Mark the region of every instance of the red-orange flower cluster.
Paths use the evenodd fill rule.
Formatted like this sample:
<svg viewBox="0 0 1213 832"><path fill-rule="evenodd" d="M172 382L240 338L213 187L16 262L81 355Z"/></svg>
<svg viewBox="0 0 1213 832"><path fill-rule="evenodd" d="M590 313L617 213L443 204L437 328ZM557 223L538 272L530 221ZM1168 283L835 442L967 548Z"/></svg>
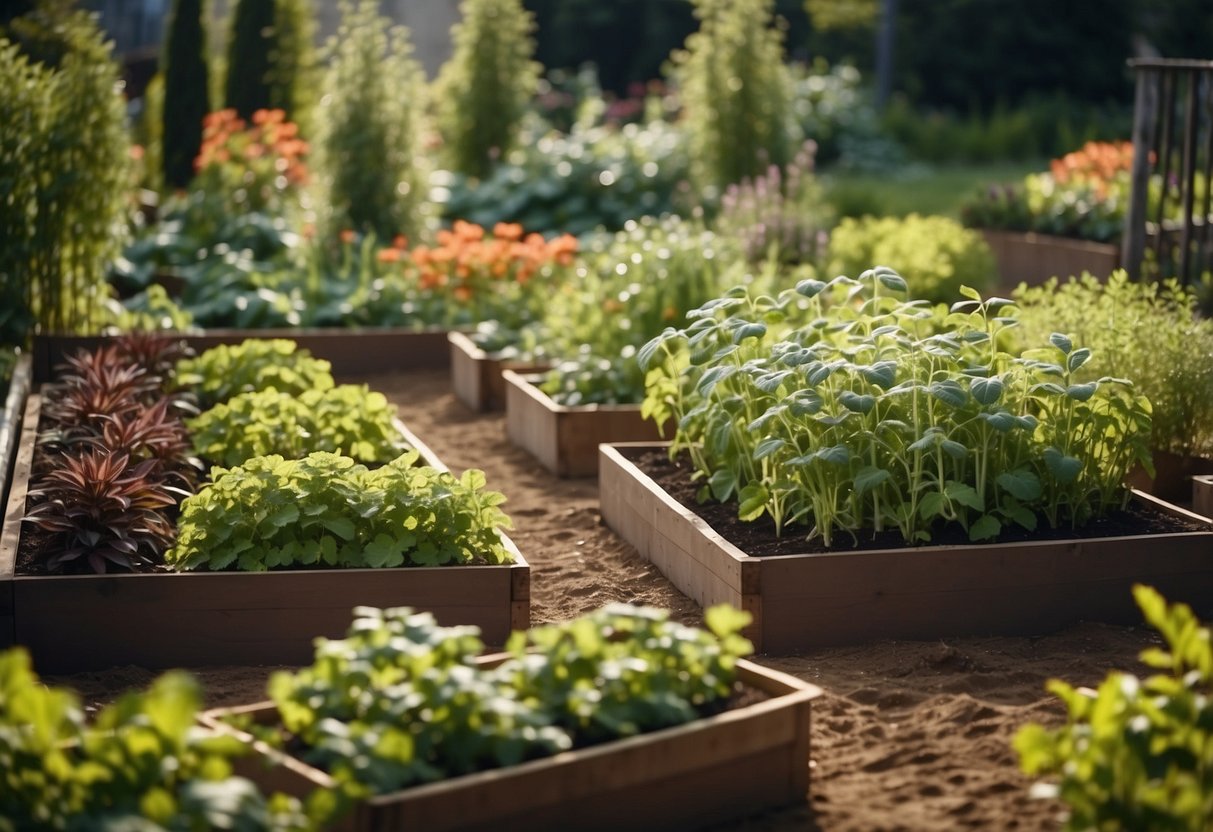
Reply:
<svg viewBox="0 0 1213 832"><path fill-rule="evenodd" d="M1105 195L1111 180L1119 174L1127 172L1132 168L1133 146L1131 142L1100 142L1090 141L1079 150L1068 154L1051 162L1050 171L1057 185L1082 184L1093 186L1099 195Z"/></svg>
<svg viewBox="0 0 1213 832"><path fill-rule="evenodd" d="M289 186L307 182L307 170L304 159L309 149L308 143L298 138L298 125L286 120L284 110L257 110L252 117L252 126L247 125L232 108L207 114L203 124L203 141L199 154L195 160L195 170L200 173L210 166L231 163L244 167L258 166L264 168L256 173L268 176L275 180L280 176Z"/></svg>
<svg viewBox="0 0 1213 832"><path fill-rule="evenodd" d="M436 247L418 246L407 253L401 245L379 252L380 262L396 262L406 253L417 269L419 283L423 289L446 288L456 300L469 301L477 292L489 290L492 283L512 281L522 286L548 265L566 266L572 263L578 247L577 239L567 234L549 241L539 234L524 234L521 225L498 222L489 236L481 226L457 219L452 229L438 231Z"/></svg>

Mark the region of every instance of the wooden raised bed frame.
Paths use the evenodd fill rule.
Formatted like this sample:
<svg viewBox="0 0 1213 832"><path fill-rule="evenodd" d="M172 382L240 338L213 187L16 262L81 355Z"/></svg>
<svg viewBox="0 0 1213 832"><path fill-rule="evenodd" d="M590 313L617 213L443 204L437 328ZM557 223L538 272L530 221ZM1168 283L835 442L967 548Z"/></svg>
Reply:
<svg viewBox="0 0 1213 832"><path fill-rule="evenodd" d="M687 724L515 766L460 777L376 797L358 804L339 830L423 829L432 832L448 830L525 831L540 829L615 830L688 830L773 808L806 801L809 792L810 704L822 691L802 681L743 660L738 663L742 684L764 691L770 698ZM263 787L302 797L316 788L333 788L333 780L325 773L219 722L227 715L250 715L256 723L271 725L278 719L275 707L268 703L208 712L200 716L204 725L233 732L259 753L236 761L237 771ZM486 657L481 663L497 663L502 657Z"/></svg>
<svg viewBox="0 0 1213 832"><path fill-rule="evenodd" d="M395 328L369 329L305 329L207 330L201 333L164 333L184 340L199 352L221 344L238 344L248 339L287 339L308 350L316 357L330 361L334 376L345 378L417 369L444 369L449 366L450 356L446 330L412 330ZM53 380L55 369L74 350L84 348L91 349L106 341L106 336L35 335L33 350L33 382L39 384Z"/></svg>
<svg viewBox="0 0 1213 832"><path fill-rule="evenodd" d="M764 652L778 653L886 639L921 640L963 636L1040 635L1086 619L1118 623L1141 622L1129 588L1138 581L1155 586L1170 599L1208 608L1213 602L1213 530L1130 537L868 550L840 550L828 553L749 557L670 496L630 461L630 455L667 446L636 443L601 447L600 495L603 520L689 596L702 606L727 602L751 612L754 622L745 634ZM1205 519L1135 490L1135 498L1189 519Z"/></svg>
<svg viewBox="0 0 1213 832"><path fill-rule="evenodd" d="M450 346L450 360L452 384L456 397L470 409L477 412L491 412L504 410L506 402L505 383L501 372L506 369L525 374L544 372L550 368L550 363L537 361L507 360L495 357L481 349L466 335L460 332L451 332L448 337Z"/></svg>
<svg viewBox="0 0 1213 832"><path fill-rule="evenodd" d="M591 405L570 407L557 404L537 386L542 380L541 376L525 376L506 369L503 374L506 387L506 429L511 442L534 456L545 469L561 477L593 476L599 469L598 447L600 443L619 442L652 442L661 439L656 423L641 418L639 405Z"/></svg>
<svg viewBox="0 0 1213 832"><path fill-rule="evenodd" d="M303 664L312 660L314 636L340 637L347 630L353 606L409 606L433 612L440 623L478 625L487 644L502 645L511 631L529 626L530 570L511 539L501 536L517 563L501 565L267 571L258 573L216 572L41 576L14 573L40 411L40 396L30 396L10 497L0 535L0 649L12 643L27 646L40 673L65 673L129 664L150 668L219 665ZM414 435L403 429L405 438L428 461L446 469Z"/></svg>
<svg viewBox="0 0 1213 832"><path fill-rule="evenodd" d="M1192 492L1193 512L1203 517L1213 519L1213 475L1204 474L1192 477Z"/></svg>
<svg viewBox="0 0 1213 832"><path fill-rule="evenodd" d="M9 480L15 457L27 400L31 386L31 360L29 354L22 354L18 359L12 374L0 417L0 506L7 500ZM4 615L0 607L0 618Z"/></svg>
<svg viewBox="0 0 1213 832"><path fill-rule="evenodd" d="M1120 264L1119 245L1027 232L981 229L981 233L994 254L1000 277L1000 285L1010 290L1022 282L1032 286L1040 284L1055 276L1063 279L1087 272L1104 281Z"/></svg>

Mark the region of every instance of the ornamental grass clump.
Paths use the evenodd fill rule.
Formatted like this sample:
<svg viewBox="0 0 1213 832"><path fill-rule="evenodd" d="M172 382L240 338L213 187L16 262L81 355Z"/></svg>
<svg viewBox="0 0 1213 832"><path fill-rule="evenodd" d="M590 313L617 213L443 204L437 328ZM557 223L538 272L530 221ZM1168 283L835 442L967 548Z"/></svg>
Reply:
<svg viewBox="0 0 1213 832"><path fill-rule="evenodd" d="M272 455L251 458L235 468L212 468L212 481L182 504L176 544L164 557L173 569L262 571L291 568L431 566L476 563L502 564L514 560L497 530L511 527L510 519L498 508L505 496L486 489L483 472L469 469L460 477L417 463L419 455L412 449L380 468L369 469L346 456L318 451L295 461Z"/></svg>
<svg viewBox="0 0 1213 832"><path fill-rule="evenodd" d="M299 671L275 673L268 686L285 730L303 745L302 759L329 771L348 794L364 796L548 756L574 748L690 722L720 709L734 691L738 659L752 652L752 645L739 634L751 617L724 605L705 611L707 630L669 622L669 611L616 604L569 622L513 634L507 647L509 658L492 669L475 663L484 646L475 627L438 627L431 613L415 613L409 608L378 609L359 606L345 640L317 639L315 664Z"/></svg>
<svg viewBox="0 0 1213 832"><path fill-rule="evenodd" d="M962 288L963 299L946 312L921 301L905 301L906 282L891 270L880 266L853 279L841 276L826 283L809 278L773 297L737 289L688 314L692 322L682 330L669 329L641 349L639 361L648 372L645 416L677 425L670 454L687 453L703 499L736 500L742 521L768 516L779 533L790 525L803 525L825 545L888 529L898 531L907 544L927 542L946 524L959 525L973 541L996 539L1007 527L1078 526L1127 504L1131 492L1122 483L1135 464L1149 465L1150 404L1127 380L1106 376L1090 379L1081 375L1093 352L1060 332L1032 342L1022 353L1008 353L1000 346L1002 334L1016 325L1013 302Z"/></svg>

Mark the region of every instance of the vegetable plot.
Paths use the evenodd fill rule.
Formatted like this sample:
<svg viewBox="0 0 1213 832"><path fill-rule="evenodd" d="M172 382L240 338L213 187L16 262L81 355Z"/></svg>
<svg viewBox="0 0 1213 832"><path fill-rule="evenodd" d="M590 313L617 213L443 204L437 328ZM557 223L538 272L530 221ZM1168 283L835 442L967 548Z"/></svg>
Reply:
<svg viewBox="0 0 1213 832"><path fill-rule="evenodd" d="M841 534L854 538L864 530L898 529L907 542L925 542L941 523L959 523L974 541L995 539L1006 526L1078 525L1127 503L1129 492L1122 482L1134 464L1149 465L1150 405L1127 380L1109 377L1080 381L1078 374L1092 354L1060 332L1016 356L1001 347L1001 335L1016 324L1012 302L963 289L966 300L935 312L923 302L898 300L907 287L898 274L880 266L854 279L806 280L774 297L736 289L690 313L691 323L682 330L669 329L641 349L639 361L649 371L645 415L677 425L670 454L687 453L701 481L700 499L738 500L741 520L770 516L778 530L801 523L830 546Z"/></svg>

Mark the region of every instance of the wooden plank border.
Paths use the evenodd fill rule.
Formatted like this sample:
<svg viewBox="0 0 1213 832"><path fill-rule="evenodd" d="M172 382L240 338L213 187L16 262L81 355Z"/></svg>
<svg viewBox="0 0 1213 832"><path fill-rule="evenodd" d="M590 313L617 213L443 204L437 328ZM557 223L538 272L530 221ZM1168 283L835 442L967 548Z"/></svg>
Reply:
<svg viewBox="0 0 1213 832"><path fill-rule="evenodd" d="M726 601L753 613L756 622L746 634L765 652L776 653L885 639L931 639L962 636L1039 635L1087 619L1123 624L1141 621L1129 588L1136 582L1150 583L1170 599L1213 609L1213 530L1113 538L941 546L750 557L722 538L700 518L677 502L630 461L631 455L668 446L632 443L603 446L599 480L603 521L661 570L679 589L703 606ZM1202 517L1136 490L1133 497L1179 516L1209 522Z"/></svg>
<svg viewBox="0 0 1213 832"><path fill-rule="evenodd" d="M684 725L574 751L504 769L483 772L375 797L357 806L341 830L405 829L494 831L572 828L580 830L687 830L806 800L809 790L809 748L811 703L821 689L742 659L738 672L743 685L763 691L770 698ZM208 712L199 717L204 725L233 733L254 748L259 755L237 771L268 788L303 797L314 788L333 786L328 775L221 722L226 715L250 715L254 722L272 726L277 712L270 702ZM503 660L498 656L479 660L489 666Z"/></svg>
<svg viewBox="0 0 1213 832"><path fill-rule="evenodd" d="M1000 276L999 285L1007 289L1012 289L1022 282L1032 286L1040 284L1055 276L1064 279L1088 271L1098 279L1106 280L1120 264L1120 251L1117 245L1035 233L988 229L979 229L994 255Z"/></svg>
<svg viewBox="0 0 1213 832"><path fill-rule="evenodd" d="M507 369L502 373L506 391L506 430L511 442L534 456L546 470L561 477L593 476L598 470L598 444L606 442L652 442L661 439L657 424L640 416L640 405L591 405L571 407L557 404L539 388L543 376L520 374Z"/></svg>
<svg viewBox="0 0 1213 832"><path fill-rule="evenodd" d="M495 357L481 349L464 333L454 331L449 334L451 377L456 398L475 412L497 412L505 409L506 395L502 371L506 369L525 374L545 372L551 367L550 363L539 361L507 360Z"/></svg>
<svg viewBox="0 0 1213 832"><path fill-rule="evenodd" d="M237 344L249 339L286 339L295 341L300 348L306 348L316 357L330 361L335 378L352 378L399 371L429 369L446 369L451 361L446 330L370 329L335 329L283 329L209 330L202 333L183 333L179 336L199 352L221 344ZM75 349L94 348L106 340L104 336L36 335L33 346L33 380L36 385L55 379L55 368Z"/></svg>
<svg viewBox="0 0 1213 832"><path fill-rule="evenodd" d="M311 659L313 637L343 635L353 606L408 606L432 611L443 624L476 624L487 644L502 645L511 631L529 626L530 566L507 535L500 536L517 561L507 565L296 570L255 573L176 573L40 576L17 575L15 568L40 412L40 396L31 394L0 539L0 646L26 645L41 673L76 672L129 663L151 668L232 664L301 664ZM405 437L428 461L447 468L408 430Z"/></svg>
<svg viewBox="0 0 1213 832"><path fill-rule="evenodd" d="M0 414L0 505L4 505L7 498L12 468L15 460L27 400L31 390L32 363L30 354L21 354L18 358L11 376L3 410Z"/></svg>

